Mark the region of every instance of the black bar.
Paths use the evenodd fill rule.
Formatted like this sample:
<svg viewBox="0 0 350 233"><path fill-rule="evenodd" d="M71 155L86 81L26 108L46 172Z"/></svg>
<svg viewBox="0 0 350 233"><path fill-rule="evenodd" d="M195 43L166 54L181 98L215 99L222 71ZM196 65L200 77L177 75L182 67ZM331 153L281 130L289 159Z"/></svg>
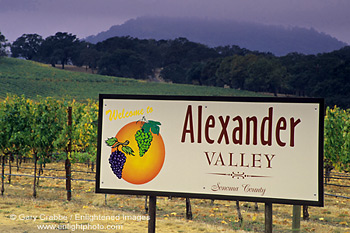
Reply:
<svg viewBox="0 0 350 233"><path fill-rule="evenodd" d="M345 198L346 199L350 199L350 197L349 197L338 195L331 194L325 193L325 195L336 197Z"/></svg>
<svg viewBox="0 0 350 233"><path fill-rule="evenodd" d="M349 188L350 186L348 185L342 185L336 184L328 183L324 185L336 186L339 187Z"/></svg>
<svg viewBox="0 0 350 233"><path fill-rule="evenodd" d="M56 177L44 176L40 176L41 179L45 178L52 179L62 179L66 180L68 178L64 177ZM81 181L94 182L97 180L81 179L75 179L71 178L72 181ZM34 175L22 174L10 174L13 176L19 176L34 177ZM6 173L3 175L7 176L5 175L11 175Z"/></svg>

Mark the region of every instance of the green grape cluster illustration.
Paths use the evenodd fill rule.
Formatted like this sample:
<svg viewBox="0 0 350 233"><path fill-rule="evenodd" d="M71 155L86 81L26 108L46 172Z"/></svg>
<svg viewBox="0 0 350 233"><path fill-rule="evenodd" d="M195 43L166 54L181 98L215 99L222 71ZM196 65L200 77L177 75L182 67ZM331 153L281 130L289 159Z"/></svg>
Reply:
<svg viewBox="0 0 350 233"><path fill-rule="evenodd" d="M152 133L151 132L147 132L147 133L142 129L141 129L137 131L135 135L135 139L137 142L139 149L139 154L141 158L146 152L147 152L151 145L151 143L153 139Z"/></svg>
<svg viewBox="0 0 350 233"><path fill-rule="evenodd" d="M143 157L146 152L147 152L151 145L151 143L153 139L152 133L155 134L159 135L159 131L160 131L159 125L161 125L161 123L156 121L149 120L144 123L140 130L138 130L135 134L135 139L138 145L139 149L139 156L142 157Z"/></svg>

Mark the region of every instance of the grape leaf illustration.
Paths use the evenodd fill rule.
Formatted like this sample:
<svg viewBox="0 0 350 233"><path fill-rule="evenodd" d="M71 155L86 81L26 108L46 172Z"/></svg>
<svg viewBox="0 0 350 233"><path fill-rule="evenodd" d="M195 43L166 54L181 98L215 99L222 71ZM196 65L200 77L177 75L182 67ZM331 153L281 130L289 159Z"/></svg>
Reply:
<svg viewBox="0 0 350 233"><path fill-rule="evenodd" d="M149 120L148 123L155 125L161 125L161 123L157 121Z"/></svg>
<svg viewBox="0 0 350 233"><path fill-rule="evenodd" d="M149 119L148 124L150 124L150 128L152 132L153 133L159 135L160 127L158 127L162 124L159 122L150 120Z"/></svg>
<svg viewBox="0 0 350 233"><path fill-rule="evenodd" d="M160 131L159 125L161 125L161 123L157 121L148 120L150 121L146 122L145 122L142 128L144 131L146 133L150 131L155 134L159 135L159 131Z"/></svg>
<svg viewBox="0 0 350 233"><path fill-rule="evenodd" d="M134 153L134 152L131 147L127 146L122 146L122 151L126 153L127 154L129 154L135 156L133 153Z"/></svg>
<svg viewBox="0 0 350 233"><path fill-rule="evenodd" d="M110 138L109 138L105 141L107 145L111 147L116 143L118 142L117 138L113 137L112 137Z"/></svg>

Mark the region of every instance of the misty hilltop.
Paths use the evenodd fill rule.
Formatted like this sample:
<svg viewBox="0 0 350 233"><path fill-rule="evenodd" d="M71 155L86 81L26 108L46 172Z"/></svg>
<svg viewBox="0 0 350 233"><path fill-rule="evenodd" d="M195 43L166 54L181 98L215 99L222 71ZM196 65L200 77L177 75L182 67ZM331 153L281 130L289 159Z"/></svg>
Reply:
<svg viewBox="0 0 350 233"><path fill-rule="evenodd" d="M348 45L340 41L333 37L324 33L319 32L314 29L309 29L297 27L287 27L254 23L233 21L234 20L214 20L194 18L145 17L138 18L129 20L124 23L125 24L112 26L109 30L100 33L96 35L85 38L85 40L92 43L96 43L115 36L129 36L141 39L154 39L158 40L165 39L174 39L180 37L184 37L191 41L200 43L212 47L231 45L238 45L239 47L261 52L270 52L278 56L285 55L292 52L296 52L306 54L314 54L334 51Z"/></svg>

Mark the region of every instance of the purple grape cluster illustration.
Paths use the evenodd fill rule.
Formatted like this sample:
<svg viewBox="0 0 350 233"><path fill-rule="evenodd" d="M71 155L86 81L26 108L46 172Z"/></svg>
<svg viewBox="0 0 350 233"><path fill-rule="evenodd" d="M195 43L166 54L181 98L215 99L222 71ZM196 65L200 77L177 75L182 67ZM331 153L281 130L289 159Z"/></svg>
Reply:
<svg viewBox="0 0 350 233"><path fill-rule="evenodd" d="M124 165L126 161L126 157L124 153L118 150L117 150L113 152L112 153L109 158L109 160L110 166L114 174L120 179L122 178L122 172Z"/></svg>
<svg viewBox="0 0 350 233"><path fill-rule="evenodd" d="M122 178L122 174L125 162L126 162L126 154L134 155L133 152L134 152L131 147L127 146L130 142L127 140L123 143L119 142L117 138L113 137L109 138L105 141L107 145L113 148L117 148L111 154L109 158L109 163L112 170L115 175L120 179ZM120 145L121 146L121 150L119 150Z"/></svg>

